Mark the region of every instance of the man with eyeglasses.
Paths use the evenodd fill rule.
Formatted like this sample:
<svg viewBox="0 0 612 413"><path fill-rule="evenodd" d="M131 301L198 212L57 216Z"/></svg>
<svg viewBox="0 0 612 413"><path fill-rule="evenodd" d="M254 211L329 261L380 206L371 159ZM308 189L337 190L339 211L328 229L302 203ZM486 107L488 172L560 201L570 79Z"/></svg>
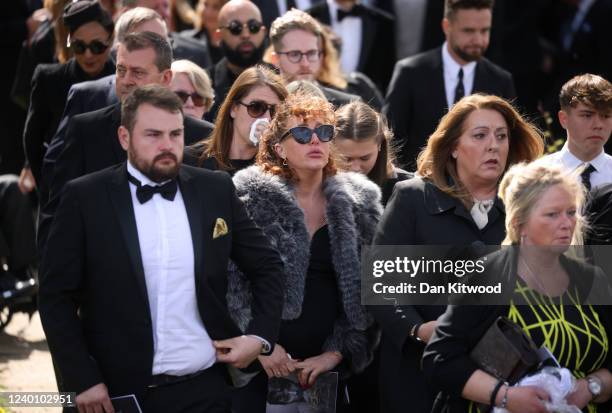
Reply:
<svg viewBox="0 0 612 413"><path fill-rule="evenodd" d="M326 56L323 50L323 37L321 25L313 17L302 11L293 9L273 21L270 32L270 38L274 51L271 57L272 63L276 66L287 83L298 80L305 80L315 82L330 103L337 107L361 98L355 95L342 92L323 85L319 82L329 79L333 75L328 64L324 64Z"/></svg>
<svg viewBox="0 0 612 413"><path fill-rule="evenodd" d="M215 41L219 42L224 58L217 63L211 73L212 80L216 98L212 109L206 114L206 118L212 120L214 119L229 90L236 79L244 70L261 62L266 46L266 28L262 22L261 12L255 4L248 0L231 0L222 7L219 12L218 22L219 26L214 35Z"/></svg>
<svg viewBox="0 0 612 413"><path fill-rule="evenodd" d="M55 164L49 187L49 199L41 213L38 237L39 248L44 249L48 230L65 184L71 180L121 162L125 160L125 153L120 147L117 136L121 115L121 104L118 103L95 111L73 116L69 121L65 135L65 145ZM171 68L172 51L167 40L157 34L148 32L127 34L118 47L116 67L116 93L121 101L136 87L151 84L156 84L169 87L172 76ZM186 117L184 121L185 131L185 143L191 144L208 136L214 127L208 122Z"/></svg>

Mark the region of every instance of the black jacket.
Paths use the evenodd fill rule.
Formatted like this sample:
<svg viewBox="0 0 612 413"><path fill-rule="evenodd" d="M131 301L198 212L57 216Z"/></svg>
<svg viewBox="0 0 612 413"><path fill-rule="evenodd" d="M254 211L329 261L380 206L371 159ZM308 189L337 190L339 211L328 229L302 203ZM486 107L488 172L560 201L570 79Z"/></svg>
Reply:
<svg viewBox="0 0 612 413"><path fill-rule="evenodd" d="M68 95L58 127L51 139L44 155L42 166L42 180L37 182L38 188L38 193L41 205L43 205L48 201L50 184L56 162L64 147L65 137L66 131L70 118L75 115L93 111L115 104L119 101L116 94L115 79L115 75L113 74L96 80L88 81L72 85L69 90Z"/></svg>
<svg viewBox="0 0 612 413"><path fill-rule="evenodd" d="M416 158L422 147L426 145L427 139L435 130L440 120L447 111L448 104L446 99L441 46L427 52L398 61L395 67L393 77L389 86L383 111L387 116L394 131L398 146L402 144L399 151L399 166L411 171L414 167ZM496 95L512 100L516 95L511 74L483 57L477 64L474 81L473 93L480 92Z"/></svg>
<svg viewBox="0 0 612 413"><path fill-rule="evenodd" d="M40 313L48 343L66 391L80 392L100 382L105 382L111 396L134 394L141 396L150 382L154 351L152 323L137 229L131 195L127 179L126 164L122 164L75 180L67 185L50 232L50 243L41 265ZM229 175L183 166L179 173L179 184L190 226L193 245L198 312L211 338L217 340L238 336L242 333L229 316L226 302L228 262L230 258L248 275L254 299L254 319L246 331L274 343L278 333L282 303L282 265L279 255L248 216L237 196ZM227 223L228 234L213 239L213 230L219 217Z"/></svg>
<svg viewBox="0 0 612 413"><path fill-rule="evenodd" d="M206 69L212 66L212 61L205 44L203 44L194 39L175 32L170 32L169 34L170 42L172 46L174 60L185 59L189 60L201 67L201 68Z"/></svg>
<svg viewBox="0 0 612 413"><path fill-rule="evenodd" d="M119 142L117 132L120 125L121 113L120 103L91 112L74 116L70 119L65 136L65 146L56 163L51 181L49 193L49 200L42 210L39 222L38 239L39 247L43 247L54 212L64 187L68 181L79 177L117 164L125 161L127 156ZM210 123L188 117L184 117L185 134L185 145L196 142L208 136L214 127Z"/></svg>
<svg viewBox="0 0 612 413"><path fill-rule="evenodd" d="M359 16L362 21L362 28L361 51L357 67L357 72L362 72L372 79L380 90L386 91L396 61L395 44L395 20L392 15L378 8L360 4L356 6L360 11ZM331 21L330 11L327 2L320 2L306 11L323 24L330 25Z"/></svg>
<svg viewBox="0 0 612 413"><path fill-rule="evenodd" d="M63 64L45 64L37 66L32 79L30 104L23 137L26 156L35 178L40 183L43 157L45 153L45 147L51 140L60 122L69 90L72 85L83 81L92 80L80 67L74 58ZM101 72L96 78L100 78L114 73L114 64L109 58Z"/></svg>
<svg viewBox="0 0 612 413"><path fill-rule="evenodd" d="M469 377L478 369L478 365L469 357L469 353L488 329L499 316L507 316L509 307L507 304L493 306L451 305L438 320L439 324L425 350L423 358L423 370L435 388L441 389L449 398L446 405L446 412L467 412L467 401L461 398L461 393ZM508 286L516 284L517 248L506 248L489 256L486 266L489 274L498 274L501 282ZM570 277L570 282L592 285L601 282L606 283L605 277L601 270L583 262L561 256L561 264ZM612 327L611 313L607 306L596 306L599 316L608 333ZM610 369L612 365L612 357L608 357L603 367ZM564 366L572 369L576 366Z"/></svg>
<svg viewBox="0 0 612 413"><path fill-rule="evenodd" d="M494 206L489 213L489 222L483 230L479 230L465 206L457 199L445 194L431 183L418 177L397 183L380 222L373 243L377 245L437 245L442 246L499 245L505 236L505 211L501 200L496 199ZM370 306L371 311L382 328L383 336L381 347L381 411L392 413L405 411L406 406L411 406L411 412L429 412L435 395L428 386L420 368L420 362L423 346L410 338L409 333L414 325L433 320L444 312L445 306Z"/></svg>

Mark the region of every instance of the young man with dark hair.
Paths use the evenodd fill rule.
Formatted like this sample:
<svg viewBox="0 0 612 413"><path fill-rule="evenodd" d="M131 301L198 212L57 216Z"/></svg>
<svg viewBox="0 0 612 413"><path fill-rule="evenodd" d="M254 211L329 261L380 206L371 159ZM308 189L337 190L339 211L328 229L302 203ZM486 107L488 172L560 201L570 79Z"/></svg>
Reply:
<svg viewBox="0 0 612 413"><path fill-rule="evenodd" d="M415 167L417 156L442 117L454 103L463 97L478 92L496 95L509 99L515 98L515 90L511 74L483 57L489 45L492 22L493 0L446 0L445 9L445 16L442 21L442 27L446 40L441 47L398 61L390 84L383 111L388 117L398 142L400 163L410 169Z"/></svg>
<svg viewBox="0 0 612 413"><path fill-rule="evenodd" d="M282 263L277 252L249 217L237 196L230 175L181 165L184 147L182 103L174 93L157 84L133 90L124 101L119 136L121 146L127 153L128 161L72 181L67 185L50 232L49 241L41 266L40 309L42 323L61 380L60 389L77 393L76 403L80 411L112 412L111 397L135 394L144 412L190 412L229 413L229 395L223 363L239 368L248 367L261 353L269 352L278 335L282 305ZM244 334L231 320L226 304L227 270L230 257L249 278L253 300L253 320Z"/></svg>
<svg viewBox="0 0 612 413"><path fill-rule="evenodd" d="M576 76L564 84L559 95L560 110L558 116L561 125L567 132L567 141L561 150L546 157L547 161L561 164L567 169L571 171L581 168L581 177L584 187L590 190L602 185L612 183L612 156L604 152L604 148L610 137L612 130L612 84L602 77L590 74Z"/></svg>

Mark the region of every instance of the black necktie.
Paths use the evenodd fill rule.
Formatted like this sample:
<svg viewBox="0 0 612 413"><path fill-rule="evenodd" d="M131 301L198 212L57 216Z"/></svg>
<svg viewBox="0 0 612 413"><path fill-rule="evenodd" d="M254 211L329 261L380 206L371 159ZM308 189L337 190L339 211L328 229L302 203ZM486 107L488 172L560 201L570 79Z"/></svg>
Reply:
<svg viewBox="0 0 612 413"><path fill-rule="evenodd" d="M587 190L587 191L591 191L591 186L590 177L592 173L596 171L596 168L591 164L589 164L583 171L580 176L583 184Z"/></svg>
<svg viewBox="0 0 612 413"><path fill-rule="evenodd" d="M458 101L464 97L465 93L463 82L463 78L464 74L462 68L461 67L458 73L458 82L455 91L454 103L458 102Z"/></svg>
<svg viewBox="0 0 612 413"><path fill-rule="evenodd" d="M363 7L361 5L357 4L356 5L352 7L349 11L347 11L340 9L337 10L337 18L338 22L340 22L346 17L350 16L357 17L361 16L363 11Z"/></svg>
<svg viewBox="0 0 612 413"><path fill-rule="evenodd" d="M175 179L169 181L162 185L154 186L146 185L142 185L140 181L132 175L128 173L128 180L137 187L136 194L138 200L141 204L145 203L151 199L155 193L159 193L165 200L173 201L175 197L177 190L177 183Z"/></svg>

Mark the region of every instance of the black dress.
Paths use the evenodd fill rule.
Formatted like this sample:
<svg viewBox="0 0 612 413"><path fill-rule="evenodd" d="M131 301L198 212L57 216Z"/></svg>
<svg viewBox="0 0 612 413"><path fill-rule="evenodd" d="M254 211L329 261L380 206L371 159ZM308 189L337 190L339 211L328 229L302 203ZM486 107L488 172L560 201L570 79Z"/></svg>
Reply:
<svg viewBox="0 0 612 413"><path fill-rule="evenodd" d="M341 303L331 256L329 231L327 224L317 230L311 239L310 250L311 254L305 283L304 298L300 316L293 320L282 320L279 336L277 341L293 359L301 360L322 354L324 341L332 334L335 320L339 317L341 309ZM235 390L232 400L232 413L256 413L265 412L265 408L268 382L266 373L262 371L250 381L247 386Z"/></svg>
<svg viewBox="0 0 612 413"><path fill-rule="evenodd" d="M322 354L323 343L332 333L335 320L339 317L341 304L331 255L329 234L327 224L316 231L312 238L310 247L311 255L305 286L305 293L300 316L294 320L283 320L281 326L278 342L295 359L304 359Z"/></svg>

